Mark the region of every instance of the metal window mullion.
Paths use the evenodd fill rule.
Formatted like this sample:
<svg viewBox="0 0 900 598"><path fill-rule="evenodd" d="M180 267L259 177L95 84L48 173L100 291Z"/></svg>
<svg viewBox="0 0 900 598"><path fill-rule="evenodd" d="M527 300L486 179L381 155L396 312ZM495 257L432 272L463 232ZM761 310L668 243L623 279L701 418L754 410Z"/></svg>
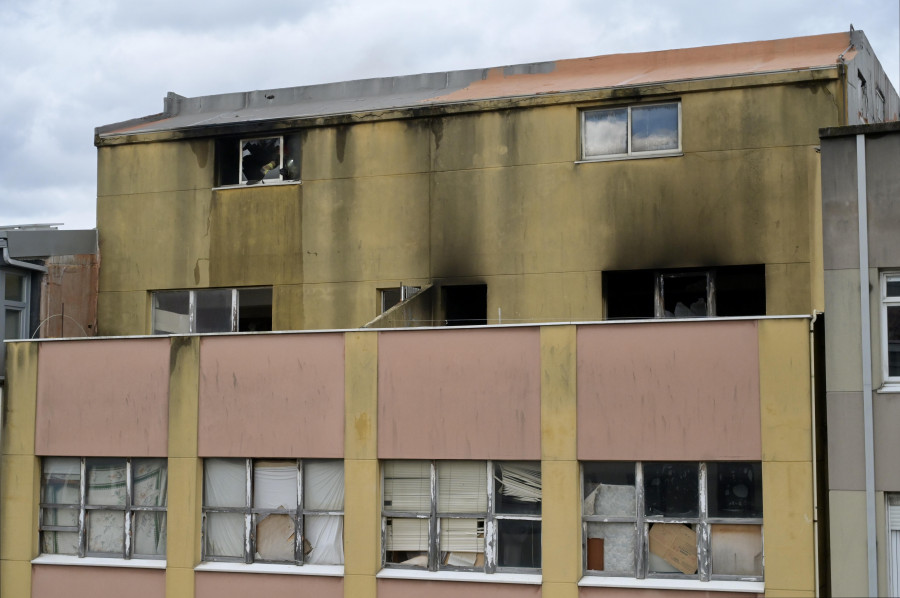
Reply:
<svg viewBox="0 0 900 598"><path fill-rule="evenodd" d="M238 288L234 288L230 290L232 294L231 301L231 332L238 332L238 311L239 307L238 300Z"/></svg>
<svg viewBox="0 0 900 598"><path fill-rule="evenodd" d="M636 543L635 576L638 580L646 578L648 557L647 554L649 542L648 537L648 528L644 520L644 503L645 499L644 494L643 471L641 462L635 462L635 469L636 512L635 527Z"/></svg>
<svg viewBox="0 0 900 598"><path fill-rule="evenodd" d="M125 487L126 493L125 500L124 523L124 531L125 535L124 542L123 559L129 559L132 553L132 528L133 520L131 508L133 496L133 477L132 459L126 458L126 482Z"/></svg>
<svg viewBox="0 0 900 598"><path fill-rule="evenodd" d="M190 289L189 294L189 333L196 333L196 291Z"/></svg>
<svg viewBox="0 0 900 598"><path fill-rule="evenodd" d="M484 551L485 557L485 573L496 573L497 527L495 517L495 488L493 470L493 462L489 459L486 463L487 474L486 478L487 486L487 504L484 535L485 547Z"/></svg>
<svg viewBox="0 0 900 598"><path fill-rule="evenodd" d="M429 529L428 560L428 569L432 571L437 571L439 567L439 525L437 519L437 470L435 460L430 461L430 489L431 501L430 506Z"/></svg>
<svg viewBox="0 0 900 598"><path fill-rule="evenodd" d="M707 316L711 317L716 316L716 271L714 269L706 271L707 285ZM700 467L705 467L702 463Z"/></svg>
<svg viewBox="0 0 900 598"><path fill-rule="evenodd" d="M306 558L303 550L305 537L305 517L303 488L304 472L303 464L302 460L297 459L297 507L294 518L295 528L295 563L302 564Z"/></svg>
<svg viewBox="0 0 900 598"><path fill-rule="evenodd" d="M664 276L662 272L657 272L655 277L654 292L654 316L657 318L661 318L665 316L664 297Z"/></svg>
<svg viewBox="0 0 900 598"><path fill-rule="evenodd" d="M252 563L253 552L254 544L253 540L252 515L252 459L247 458L245 464L245 475L246 479L245 492L245 502L246 508L245 513L244 532L244 562L248 564Z"/></svg>
<svg viewBox="0 0 900 598"><path fill-rule="evenodd" d="M78 556L84 559L86 552L86 492L87 488L86 471L86 458L82 457L80 461L80 497L78 529Z"/></svg>
<svg viewBox="0 0 900 598"><path fill-rule="evenodd" d="M632 153L632 107L628 105L627 110L627 124L626 147L626 155L631 157Z"/></svg>
<svg viewBox="0 0 900 598"><path fill-rule="evenodd" d="M698 538L697 548L698 566L698 573L701 581L709 581L711 572L710 529L708 519L707 480L707 467L705 462L701 462L698 469L699 507L700 520L698 524L697 536Z"/></svg>

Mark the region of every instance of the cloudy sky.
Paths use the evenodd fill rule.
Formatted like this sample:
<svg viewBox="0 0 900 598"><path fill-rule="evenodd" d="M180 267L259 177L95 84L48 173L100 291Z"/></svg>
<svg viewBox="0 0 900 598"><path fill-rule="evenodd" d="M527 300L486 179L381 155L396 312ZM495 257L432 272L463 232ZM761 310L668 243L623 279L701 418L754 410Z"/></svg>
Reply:
<svg viewBox="0 0 900 598"><path fill-rule="evenodd" d="M455 0L451 2L392 0L309 0L254 2L223 0L0 0L0 225L31 223L65 223L66 228L95 227L96 151L93 145L93 127L162 111L162 100L168 90L187 96L284 87L364 78L504 65L623 52L648 51L824 33L863 29L896 87L900 74L900 0L633 0L627 3L598 0Z"/></svg>

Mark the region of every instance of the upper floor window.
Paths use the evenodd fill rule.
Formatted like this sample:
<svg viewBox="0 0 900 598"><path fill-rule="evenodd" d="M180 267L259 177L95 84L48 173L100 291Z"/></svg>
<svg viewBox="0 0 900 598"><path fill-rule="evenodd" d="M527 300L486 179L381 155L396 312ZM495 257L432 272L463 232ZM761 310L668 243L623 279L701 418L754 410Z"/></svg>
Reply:
<svg viewBox="0 0 900 598"><path fill-rule="evenodd" d="M900 384L900 272L882 273L881 285L882 307L882 357L884 381L891 384Z"/></svg>
<svg viewBox="0 0 900 598"><path fill-rule="evenodd" d="M218 332L272 331L272 287L258 288L224 289L207 289L168 291L158 291L153 293L153 334L203 333Z"/></svg>
<svg viewBox="0 0 900 598"><path fill-rule="evenodd" d="M602 160L677 154L681 153L681 102L667 103L592 110L586 110L581 113L582 121L582 160Z"/></svg>
<svg viewBox="0 0 900 598"><path fill-rule="evenodd" d="M637 462L595 462L583 464L583 512L585 535L585 568L588 574L639 578L711 579L761 581L763 576L763 557L761 464L757 462Z"/></svg>
<svg viewBox="0 0 900 598"><path fill-rule="evenodd" d="M97 557L164 559L166 554L167 459L46 457L42 461L40 518L41 552L49 554Z"/></svg>
<svg viewBox="0 0 900 598"><path fill-rule="evenodd" d="M203 507L203 561L216 561L338 565L343 564L343 533L344 477L343 462L338 460L317 461L246 459L205 459L204 464Z"/></svg>
<svg viewBox="0 0 900 598"><path fill-rule="evenodd" d="M29 275L25 273L8 271L0 271L0 294L3 319L0 323L0 341L5 340L28 338L28 291Z"/></svg>
<svg viewBox="0 0 900 598"><path fill-rule="evenodd" d="M431 570L508 571L533 572L541 567L541 472L539 463L475 461L387 461L383 468L384 566L419 568Z"/></svg>
<svg viewBox="0 0 900 598"><path fill-rule="evenodd" d="M216 156L217 186L267 184L300 180L301 151L300 136L296 133L291 135L250 138L229 138L216 140Z"/></svg>

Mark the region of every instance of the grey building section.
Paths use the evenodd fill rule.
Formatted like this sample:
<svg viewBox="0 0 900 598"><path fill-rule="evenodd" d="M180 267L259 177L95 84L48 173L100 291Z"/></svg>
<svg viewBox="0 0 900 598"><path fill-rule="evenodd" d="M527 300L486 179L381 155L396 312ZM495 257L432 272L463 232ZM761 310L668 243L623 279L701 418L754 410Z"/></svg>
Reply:
<svg viewBox="0 0 900 598"><path fill-rule="evenodd" d="M900 498L900 432L900 385L887 379L883 352L888 345L887 324L883 316L883 276L900 271L900 121L821 129L823 229L826 307L826 387L831 545L832 591L835 596L872 595L870 583L877 583L877 595L897 595L900 590L900 529L894 531L891 522L892 502ZM895 512L894 520L900 523L900 511ZM866 215L860 223L861 207Z"/></svg>

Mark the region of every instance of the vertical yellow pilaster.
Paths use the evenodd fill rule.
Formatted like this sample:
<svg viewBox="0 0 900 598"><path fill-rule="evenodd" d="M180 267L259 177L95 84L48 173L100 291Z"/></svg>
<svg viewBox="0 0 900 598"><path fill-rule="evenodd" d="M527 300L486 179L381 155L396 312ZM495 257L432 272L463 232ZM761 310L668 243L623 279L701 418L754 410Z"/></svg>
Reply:
<svg viewBox="0 0 900 598"><path fill-rule="evenodd" d="M196 337L173 337L171 341L168 432L168 470L167 547L166 598L194 598L194 567L200 562L201 522L201 497L202 465L198 455L197 440L199 397L199 365L200 339Z"/></svg>
<svg viewBox="0 0 900 598"><path fill-rule="evenodd" d="M0 462L0 596L31 596L31 560L39 554L38 526L40 481L39 461L34 454L35 438L35 418L39 343L12 343L7 345L7 379L3 397L2 458Z"/></svg>
<svg viewBox="0 0 900 598"><path fill-rule="evenodd" d="M378 353L378 332L353 332L345 334L345 506L344 539L345 561L344 594L347 598L376 598L376 574L380 568L381 543L380 492L380 471L377 457Z"/></svg>
<svg viewBox="0 0 900 598"><path fill-rule="evenodd" d="M547 598L575 598L578 594L577 583L582 573L579 465L577 459L576 426L577 422L576 401L576 326L543 326L541 330L541 433L543 509L542 514L542 566L543 582L542 597Z"/></svg>

